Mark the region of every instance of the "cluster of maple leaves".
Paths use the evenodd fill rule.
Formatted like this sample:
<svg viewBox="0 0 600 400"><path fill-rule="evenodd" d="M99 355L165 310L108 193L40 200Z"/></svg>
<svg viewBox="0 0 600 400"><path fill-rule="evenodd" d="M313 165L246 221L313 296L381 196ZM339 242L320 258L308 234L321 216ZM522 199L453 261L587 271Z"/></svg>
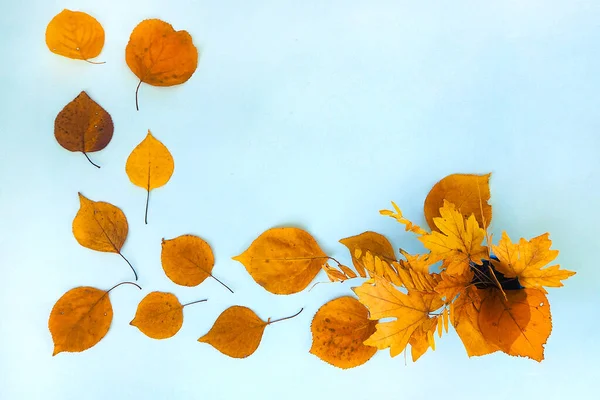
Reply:
<svg viewBox="0 0 600 400"><path fill-rule="evenodd" d="M273 228L264 232L241 254L235 257L259 285L274 294L287 295L303 291L322 270L332 283L363 278L363 283L353 289L358 297L346 296L329 301L316 312L311 325L313 342L310 353L339 368L350 368L366 363L378 350L389 348L392 357L402 353L410 345L413 362L435 345L434 334L441 336L452 324L461 339L469 356L483 355L499 351L540 361L544 358L544 346L551 331L551 317L545 287L561 287L564 280L575 273L549 265L559 253L552 249L548 234L513 243L505 232L496 246L487 232L492 216L488 175L453 174L443 179L434 186L425 200L424 213L431 232L407 220L394 202L392 210L381 210L381 214L394 218L417 237L428 251L424 254L409 254L401 249L398 258L389 240L380 234L368 231L339 241L349 249L353 269L324 253L314 238L307 231L292 227ZM197 67L198 53L189 34L159 20L145 20L135 28L126 49L126 62L140 80L136 94L142 82L157 86L169 86L183 83L191 77ZM107 291L85 286L71 289L57 301L50 314L49 327L54 344L54 355L64 351L81 352L97 344L109 331L113 313L108 293L122 284L138 285L133 282L122 282ZM94 166L87 153L104 149L112 138L114 128L110 115L82 91L55 119L55 138L66 150L82 152ZM73 221L73 235L81 245L94 250L117 253L129 264L137 281L137 273L121 252L128 234L128 224L124 213L112 204L93 201L80 194L80 208ZM264 321L248 308L237 305L223 311L209 331L197 340L210 344L224 354L238 358L248 357L259 347L265 326L297 316ZM104 43L103 27L89 14L64 10L52 19L47 28L46 42L51 52L86 61L99 55ZM197 286L210 277L232 290L212 274L215 259L209 244L197 236L184 235L162 242L161 263L166 276L177 285ZM133 150L126 163L125 170L132 183L147 190L145 222L147 222L149 191L167 184L174 170L174 162L169 150L149 132L145 139ZM174 336L183 325L183 307L207 300L182 304L172 293L152 292L141 300L131 324L150 338L165 339Z"/></svg>

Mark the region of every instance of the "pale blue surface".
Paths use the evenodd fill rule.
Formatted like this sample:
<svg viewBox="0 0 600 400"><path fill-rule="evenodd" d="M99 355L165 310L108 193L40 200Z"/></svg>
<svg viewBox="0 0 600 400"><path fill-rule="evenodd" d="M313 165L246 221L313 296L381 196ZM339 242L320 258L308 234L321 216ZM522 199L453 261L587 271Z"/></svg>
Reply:
<svg viewBox="0 0 600 400"><path fill-rule="evenodd" d="M593 398L600 378L598 336L599 265L598 256L600 55L600 2L568 0L402 2L334 1L3 1L1 14L0 115L0 399L38 399L192 398L205 399L321 399L431 398ZM395 222L377 215L395 199L408 217L422 224L422 202L432 184L454 171L481 173L492 171L493 233L505 230L515 239L550 232L561 264L579 273L562 288L550 290L554 326L543 363L498 354L469 360L454 331L438 341L438 348L414 364L381 350L367 365L343 372L310 355L310 319L322 303L349 291L350 285L321 285L297 295L277 296L267 293L230 257L243 251L260 232L275 225L295 224L311 231L330 255L348 262L348 256L337 240L370 229L389 235L395 246L418 252L420 245ZM94 252L78 245L71 233L71 222L78 208L78 191L95 200L106 200L122 208L130 222L130 235L122 251L138 269L143 292L124 286L111 293L115 319L105 339L87 352L54 356L46 321L53 304L65 291L82 284L105 288L132 277L129 268L117 255ZM190 33L202 51L198 71L186 84L172 88L141 87L139 112L135 112L133 96L137 80L124 63L124 50L132 28L143 19L157 16ZM53 118L83 89L111 113L117 130L108 148L90 156L103 167L97 171L78 153L69 153L57 144L53 135ZM221 311L232 304L248 305L262 317L283 317L306 307L298 318L268 327L258 352L244 360L231 359L195 340L207 331ZM160 266L160 240L186 233L198 234L210 242L218 259L214 273L236 290L233 296L212 280L194 288L177 287L166 278ZM104 25L107 40L97 66L60 57L47 50L43 34L50 19L64 8L88 11ZM149 129L171 149L177 167L170 183L152 194L148 227L143 224L144 190L131 185L124 171L125 159ZM185 323L176 337L162 341L150 340L128 324L142 295L154 290L173 291L183 303L207 297L211 301L185 309Z"/></svg>

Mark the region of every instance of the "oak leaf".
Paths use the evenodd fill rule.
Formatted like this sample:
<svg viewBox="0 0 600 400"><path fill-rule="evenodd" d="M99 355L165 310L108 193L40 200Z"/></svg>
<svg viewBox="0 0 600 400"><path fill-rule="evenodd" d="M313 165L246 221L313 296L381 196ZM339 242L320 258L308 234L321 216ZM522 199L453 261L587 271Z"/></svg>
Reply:
<svg viewBox="0 0 600 400"><path fill-rule="evenodd" d="M148 134L142 142L136 146L128 158L126 164L126 172L131 182L135 185L144 188L147 192L145 214L145 222L147 225L148 206L150 191L166 184L170 179L174 171L174 161L172 156L168 149L150 133L148 129Z"/></svg>
<svg viewBox="0 0 600 400"><path fill-rule="evenodd" d="M356 367L365 363L376 353L377 348L363 344L375 331L377 321L369 320L369 313L365 306L353 297L346 296L332 300L321 307L315 315L311 324L312 342L310 353L335 366L343 369Z"/></svg>
<svg viewBox="0 0 600 400"><path fill-rule="evenodd" d="M512 278L517 277L521 285L525 287L534 288L538 289L546 293L544 286L551 287L559 287L563 286L561 281L575 274L575 272L561 269L559 265L555 265L543 268L556 258L559 252L556 250L549 250L552 243L548 233L543 234L528 241L521 238L518 244L513 244L506 232L503 232L502 237L498 245L493 245L492 250L499 261L492 260L493 267L503 274L505 278Z"/></svg>
<svg viewBox="0 0 600 400"><path fill-rule="evenodd" d="M69 103L60 111L55 120L54 130L55 138L62 147L72 152L82 152L91 164L99 168L99 166L91 161L87 153L99 151L105 148L111 140L114 132L114 126L111 116L98 104L89 97L85 91L82 91L74 100Z"/></svg>
<svg viewBox="0 0 600 400"><path fill-rule="evenodd" d="M207 300L200 300L182 305L174 294L156 291L150 293L142 299L138 306L135 317L129 324L136 327L147 336L154 339L165 339L174 336L180 329L183 323L183 308L188 305L206 301Z"/></svg>
<svg viewBox="0 0 600 400"><path fill-rule="evenodd" d="M426 248L430 250L432 256L437 259L446 261L446 272L451 275L461 275L467 273L470 267L471 262L480 264L482 259L488 258L487 248L481 245L485 237L485 231L479 227L479 226L473 214L465 220L463 216L455 207L452 203L444 201L444 205L440 210L441 217L434 218L434 222L438 228L440 232L435 231L430 234L424 235L419 237Z"/></svg>
<svg viewBox="0 0 600 400"><path fill-rule="evenodd" d="M457 209L466 220L473 214L479 225L484 228L490 224L492 217L492 207L488 203L490 196L489 180L491 175L489 173L484 175L464 174L454 174L447 176L434 185L427 196L424 203L424 211L427 222L432 230L440 230L435 222L435 218L441 216L439 211L444 205L445 201L455 204Z"/></svg>
<svg viewBox="0 0 600 400"><path fill-rule="evenodd" d="M175 31L172 25L158 19L149 19L143 21L136 26L131 34L125 53L127 64L131 70L140 80L136 90L136 107L139 111L138 100L138 91L142 82L155 86L171 86L184 83L191 77L197 68L198 60L198 51L193 43L192 38L186 30Z"/></svg>
<svg viewBox="0 0 600 400"><path fill-rule="evenodd" d="M109 203L92 201L79 193L80 207L72 223L72 228L74 236L80 245L90 249L102 252L118 253L130 266L137 281L137 274L133 267L121 252L123 246L128 234L128 223L124 214L120 209Z"/></svg>
<svg viewBox="0 0 600 400"><path fill-rule="evenodd" d="M250 246L247 250L233 259L243 264L248 272L256 282L270 292L277 294L291 294L299 292L306 288L325 264L329 258L321 249L313 237L307 232L301 229L292 227L271 228L262 233Z"/></svg>
<svg viewBox="0 0 600 400"><path fill-rule="evenodd" d="M241 306L232 306L224 311L217 319L208 333L198 339L199 342L208 343L222 353L234 358L244 358L249 356L254 353L260 344L265 327L270 324L292 318L298 315L302 310L295 315L271 321L270 319L266 322L259 318L251 309Z"/></svg>
<svg viewBox="0 0 600 400"><path fill-rule="evenodd" d="M209 244L198 236L190 235L183 235L169 240L162 239L161 263L165 273L170 280L179 285L186 286L196 286L202 283L207 277L211 277L233 293L229 287L212 275L212 271L215 261L213 253Z"/></svg>
<svg viewBox="0 0 600 400"><path fill-rule="evenodd" d="M51 20L47 27L45 35L46 43L51 52L70 58L84 60L86 61L99 55L104 45L105 35L102 25L93 17L86 13L64 9Z"/></svg>
<svg viewBox="0 0 600 400"><path fill-rule="evenodd" d="M375 277L372 284L366 281L361 287L352 288L359 297L359 301L369 309L371 319L376 320L386 318L395 318L395 320L386 322L379 322L376 326L376 332L365 341L365 345L376 347L380 349L390 348L390 354L393 358L404 350L414 332L419 326L430 323L430 313L442 307L444 303L436 293L427 293L409 290L407 294L402 293L389 283L381 278Z"/></svg>
<svg viewBox="0 0 600 400"><path fill-rule="evenodd" d="M124 284L136 285L130 282L123 282L106 291L90 287L77 287L66 292L55 304L50 314L48 324L54 344L53 356L62 352L81 352L94 346L105 336L109 329L113 318L113 312L108 293L118 286Z"/></svg>
<svg viewBox="0 0 600 400"><path fill-rule="evenodd" d="M396 256L392 245L386 237L378 233L370 231L366 231L358 235L346 238L340 240L341 243L348 248L352 257L353 264L356 270L361 277L366 277L365 267L358 258L355 257L355 252L358 248L363 252L369 251L374 255L389 262L396 260Z"/></svg>
<svg viewBox="0 0 600 400"><path fill-rule="evenodd" d="M478 320L481 333L487 342L496 346L509 355L529 357L539 362L544 359L544 346L551 332L552 327L549 303L544 293L540 290L527 288L519 290L506 290L506 299L499 289L486 289L489 293L482 302Z"/></svg>

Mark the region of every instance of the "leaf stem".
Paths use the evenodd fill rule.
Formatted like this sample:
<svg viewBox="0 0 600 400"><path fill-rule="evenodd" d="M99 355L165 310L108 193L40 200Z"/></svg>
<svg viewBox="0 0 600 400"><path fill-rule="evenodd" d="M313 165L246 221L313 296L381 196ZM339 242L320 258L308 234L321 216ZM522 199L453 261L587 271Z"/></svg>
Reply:
<svg viewBox="0 0 600 400"><path fill-rule="evenodd" d="M91 61L87 59L84 59L85 62L89 62L88 63L97 65L104 64L107 62L105 61L99 62Z"/></svg>
<svg viewBox="0 0 600 400"><path fill-rule="evenodd" d="M205 302L209 299L202 299L204 300L200 300L187 303L182 305L182 308L190 305L202 302Z"/></svg>
<svg viewBox="0 0 600 400"><path fill-rule="evenodd" d="M142 82L141 78L136 88L135 96L136 106L136 110L139 111L138 98L138 92Z"/></svg>
<svg viewBox="0 0 600 400"><path fill-rule="evenodd" d="M148 188L147 193L147 195L145 209L145 224L148 224L148 211L149 199L150 191Z"/></svg>
<svg viewBox="0 0 600 400"><path fill-rule="evenodd" d="M82 152L89 162L93 165L98 168L100 168L100 166L91 161L91 160L87 154L86 152Z"/></svg>
<svg viewBox="0 0 600 400"><path fill-rule="evenodd" d="M132 265L124 256L121 252L118 252L118 253L128 264L131 268L135 276L135 280L137 281L138 280L138 276L135 270Z"/></svg>
<svg viewBox="0 0 600 400"><path fill-rule="evenodd" d="M138 284L131 282L126 281L117 284L105 292L108 293L112 291L112 290L121 285L126 284L134 285L134 286L138 287L138 289L142 290L142 289Z"/></svg>
<svg viewBox="0 0 600 400"><path fill-rule="evenodd" d="M300 314L303 310L303 308L300 308L302 309L295 314L291 316L286 317L275 320L269 320L267 324L267 325L278 322L290 319L295 317Z"/></svg>
<svg viewBox="0 0 600 400"><path fill-rule="evenodd" d="M232 289L225 284L213 275L211 273L210 276L218 282L232 293L234 293Z"/></svg>

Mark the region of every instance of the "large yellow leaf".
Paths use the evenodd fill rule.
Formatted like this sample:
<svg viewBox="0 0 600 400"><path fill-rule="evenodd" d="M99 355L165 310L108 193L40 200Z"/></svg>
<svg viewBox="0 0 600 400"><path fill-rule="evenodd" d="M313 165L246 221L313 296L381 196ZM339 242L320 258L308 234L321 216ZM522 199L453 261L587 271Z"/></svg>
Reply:
<svg viewBox="0 0 600 400"><path fill-rule="evenodd" d="M536 288L546 293L544 286L551 287L559 287L563 286L561 281L575 274L575 272L561 269L559 265L555 265L543 268L556 258L559 252L556 250L549 250L552 243L548 233L543 234L528 241L523 238L521 238L518 244L513 244L507 233L503 231L502 238L497 246L493 245L492 250L499 260L498 262L492 259L492 263L497 271L501 272L506 278L512 278L517 277L522 287Z"/></svg>
<svg viewBox="0 0 600 400"><path fill-rule="evenodd" d="M439 296L434 293L426 293L408 290L408 294L402 293L389 283L375 276L373 284L366 282L359 287L353 289L359 297L359 301L369 309L371 319L376 320L386 318L395 318L395 320L387 322L379 322L376 326L376 332L363 343L367 345L380 349L390 348L390 353L393 358L404 350L412 335L419 326L426 324L430 318L429 313L442 307L443 303Z"/></svg>
<svg viewBox="0 0 600 400"><path fill-rule="evenodd" d="M99 55L103 47L105 39L105 34L102 25L93 17L83 12L75 11L64 9L51 20L47 27L45 36L47 46L52 52L69 58L85 60L86 61Z"/></svg>
<svg viewBox="0 0 600 400"><path fill-rule="evenodd" d="M315 315L311 324L312 342L310 353L335 366L343 369L356 367L365 363L378 351L375 347L365 345L362 343L375 332L376 321L369 320L368 310L356 298L346 296L332 300L321 307Z"/></svg>
<svg viewBox="0 0 600 400"><path fill-rule="evenodd" d="M329 258L321 249L313 237L307 232L298 228L284 227L270 229L261 234L250 246L247 250L233 259L243 264L248 272L256 282L270 292L277 294L290 294L299 292L306 288Z"/></svg>
<svg viewBox="0 0 600 400"><path fill-rule="evenodd" d="M489 293L482 302L479 314L479 327L483 336L488 343L496 346L509 355L529 357L539 362L544 359L544 346L551 332L552 327L549 302L542 291L535 289L506 290L506 299L502 292L496 289L486 289Z"/></svg>
<svg viewBox="0 0 600 400"><path fill-rule="evenodd" d="M266 322L259 318L251 309L241 306L232 306L224 311L217 319L214 324L207 334L198 339L198 341L210 344L219 351L224 354L234 358L244 358L254 353L260 344L265 327L270 324L292 318L299 314L303 310L292 316Z"/></svg>
<svg viewBox="0 0 600 400"><path fill-rule="evenodd" d="M60 111L55 120L54 129L55 138L62 147L72 152L82 152L91 164L99 168L99 166L91 161L87 153L99 151L105 148L111 140L114 132L114 126L111 116L98 104L89 97L86 92L82 91L74 100L69 103Z"/></svg>
<svg viewBox="0 0 600 400"><path fill-rule="evenodd" d="M367 231L355 236L342 239L340 241L343 245L347 247L350 252L354 266L361 277L366 277L365 268L362 262L355 255L356 250L360 249L363 253L367 251L376 256L389 262L396 261L396 256L393 247L386 237L378 233L370 231Z"/></svg>
<svg viewBox="0 0 600 400"><path fill-rule="evenodd" d="M191 37L186 30L176 31L169 23L156 19L149 19L143 21L134 28L126 48L126 62L130 69L140 80L136 92L136 106L138 110L138 90L142 82L155 86L171 86L184 83L191 77L197 68L198 58L198 50L194 45Z"/></svg>
<svg viewBox="0 0 600 400"><path fill-rule="evenodd" d="M172 155L166 147L151 134L149 129L147 136L141 143L137 145L129 156L126 163L126 172L131 182L135 185L143 188L147 190L146 208L145 215L145 222L147 225L148 204L150 191L166 184L171 177L174 171L174 161Z"/></svg>
<svg viewBox="0 0 600 400"><path fill-rule="evenodd" d="M137 281L137 274L133 267L121 252L122 247L128 235L128 223L124 214L120 209L109 203L92 201L79 193L80 204L80 208L73 221L72 226L74 236L80 245L96 251L117 253L129 264Z"/></svg>
<svg viewBox="0 0 600 400"><path fill-rule="evenodd" d="M451 275L460 275L464 274L469 270L470 262L474 262L480 264L482 259L488 258L487 248L481 245L485 236L485 231L480 228L473 214L465 221L464 216L450 203L444 200L444 205L440 210L441 217L434 218L434 222L440 231L418 237L431 252L432 256L440 260L445 260L446 264L446 272Z"/></svg>
<svg viewBox="0 0 600 400"><path fill-rule="evenodd" d="M443 207L445 201L455 204L457 209L462 215L467 220L473 213L480 227L485 227L489 226L492 216L492 207L488 203L490 196L489 180L491 174L480 175L466 174L452 174L444 178L434 185L426 198L424 205L424 211L427 222L432 230L439 230L433 219L440 216L439 209Z"/></svg>

